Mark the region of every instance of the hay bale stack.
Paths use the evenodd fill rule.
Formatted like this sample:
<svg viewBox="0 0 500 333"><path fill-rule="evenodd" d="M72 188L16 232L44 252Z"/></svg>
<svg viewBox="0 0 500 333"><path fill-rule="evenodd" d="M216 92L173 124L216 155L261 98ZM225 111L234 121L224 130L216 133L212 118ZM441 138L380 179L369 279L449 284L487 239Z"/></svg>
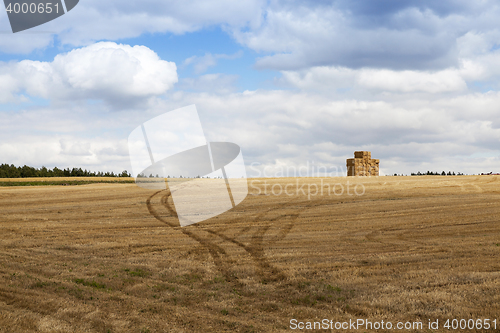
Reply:
<svg viewBox="0 0 500 333"><path fill-rule="evenodd" d="M367 151L357 151L355 152L354 153L354 157L360 159L371 159L371 152Z"/></svg>
<svg viewBox="0 0 500 333"><path fill-rule="evenodd" d="M371 159L371 152L367 151L355 151L354 154L354 158L349 159L348 158L346 162L347 166L347 176L379 176L379 159Z"/></svg>

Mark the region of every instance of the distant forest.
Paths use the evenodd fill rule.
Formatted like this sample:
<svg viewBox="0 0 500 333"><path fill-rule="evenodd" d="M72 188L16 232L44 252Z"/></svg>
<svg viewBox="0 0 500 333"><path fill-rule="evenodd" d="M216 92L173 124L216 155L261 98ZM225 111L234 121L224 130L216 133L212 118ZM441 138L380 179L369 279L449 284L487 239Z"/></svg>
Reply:
<svg viewBox="0 0 500 333"><path fill-rule="evenodd" d="M440 172L442 173L436 172L428 171L425 173L418 172L416 173L411 173L412 176L429 175L436 175L445 176L445 175L452 176L459 175L463 175L465 174L458 172L456 175L455 172L454 172L449 171L447 174L445 171Z"/></svg>
<svg viewBox="0 0 500 333"><path fill-rule="evenodd" d="M13 165L1 164L0 167L0 178L25 178L48 177L131 177L131 174L124 170L121 174L116 174L113 172L94 172L86 170L82 170L82 168L74 168L60 169L56 167L49 169L43 166L39 169L27 166L17 167Z"/></svg>

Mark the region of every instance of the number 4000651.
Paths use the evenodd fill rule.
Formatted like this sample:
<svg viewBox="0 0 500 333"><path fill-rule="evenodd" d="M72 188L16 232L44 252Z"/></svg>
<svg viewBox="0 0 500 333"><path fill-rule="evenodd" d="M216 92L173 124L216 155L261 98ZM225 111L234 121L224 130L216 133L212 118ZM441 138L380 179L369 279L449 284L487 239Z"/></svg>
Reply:
<svg viewBox="0 0 500 333"><path fill-rule="evenodd" d="M497 330L497 320L483 319L476 319L478 320L470 319L468 320L464 319L448 319L443 326L444 328L456 330L459 329L463 330L466 329L474 330L472 329L482 329L487 330L492 329Z"/></svg>
<svg viewBox="0 0 500 333"><path fill-rule="evenodd" d="M5 10L10 14L13 13L17 14L20 13L28 14L27 13L35 14L33 13L52 13L53 11L58 14L59 8L59 4L57 3L51 4L53 3L39 3L38 5L35 3L15 3L13 4L9 3Z"/></svg>

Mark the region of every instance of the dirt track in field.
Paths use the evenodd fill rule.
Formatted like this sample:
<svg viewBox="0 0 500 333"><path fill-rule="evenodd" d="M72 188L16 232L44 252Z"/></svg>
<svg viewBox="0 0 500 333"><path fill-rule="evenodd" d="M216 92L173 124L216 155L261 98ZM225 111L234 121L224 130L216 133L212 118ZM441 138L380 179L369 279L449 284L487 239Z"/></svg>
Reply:
<svg viewBox="0 0 500 333"><path fill-rule="evenodd" d="M264 247L273 244L287 236L294 224L295 219L299 218L299 213L289 214L287 222L279 226L280 229L278 233L264 243L264 237L269 231L272 222L277 221L281 216L272 217L265 225L247 226L243 227L235 233L231 233L230 226L216 227L204 227L203 224L196 224L191 228L180 228L178 223L174 205L171 199L171 194L169 189L157 192L147 199L147 203L148 211L158 220L173 228L180 230L185 235L190 237L196 241L209 253L214 263L227 281L238 283L238 278L230 273L230 266L234 264L234 260L231 259L230 255L219 243L230 243L235 245L244 250L252 259L256 267L256 274L264 281L269 281L284 280L283 272L277 268L272 266L265 255ZM250 219L249 223L254 223L263 220L263 217L279 209L288 208L293 208L293 203L283 203ZM170 215L166 218L159 214L158 210L152 206L151 200L156 196L160 196L161 207L167 210ZM231 224L240 223L247 218L243 215L233 220ZM242 239L249 238L247 242ZM211 236L217 236L216 240Z"/></svg>
<svg viewBox="0 0 500 333"><path fill-rule="evenodd" d="M496 176L392 177L309 179L271 179L249 180L250 193L240 205L212 219L183 228L179 227L170 191L148 191L129 184L101 184L78 186L48 186L0 188L0 332L255 332L290 331L290 318L301 321L367 319L374 321L421 321L426 325L429 319L444 322L447 318L500 319L500 178ZM290 195L276 193L287 185ZM500 332L500 327L484 332ZM363 195L355 194L362 186Z"/></svg>

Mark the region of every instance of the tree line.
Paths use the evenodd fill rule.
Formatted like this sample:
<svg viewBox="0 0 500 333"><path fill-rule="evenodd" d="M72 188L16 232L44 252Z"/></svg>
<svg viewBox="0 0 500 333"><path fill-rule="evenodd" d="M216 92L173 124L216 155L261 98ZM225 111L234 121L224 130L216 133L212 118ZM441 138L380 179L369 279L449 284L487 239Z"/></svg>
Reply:
<svg viewBox="0 0 500 333"><path fill-rule="evenodd" d="M425 173L421 173L420 171L416 173L411 173L412 176L429 175L433 175L448 176L463 175L465 174L458 172L456 175L455 172L448 171L448 173L447 173L444 171L440 172L442 173L436 172L428 171Z"/></svg>
<svg viewBox="0 0 500 333"><path fill-rule="evenodd" d="M15 165L1 164L0 167L0 178L26 178L49 177L130 177L132 175L125 170L117 175L113 172L95 172L80 168L72 168L60 169L56 167L49 169L43 166L40 169L32 167L26 165L17 167Z"/></svg>

